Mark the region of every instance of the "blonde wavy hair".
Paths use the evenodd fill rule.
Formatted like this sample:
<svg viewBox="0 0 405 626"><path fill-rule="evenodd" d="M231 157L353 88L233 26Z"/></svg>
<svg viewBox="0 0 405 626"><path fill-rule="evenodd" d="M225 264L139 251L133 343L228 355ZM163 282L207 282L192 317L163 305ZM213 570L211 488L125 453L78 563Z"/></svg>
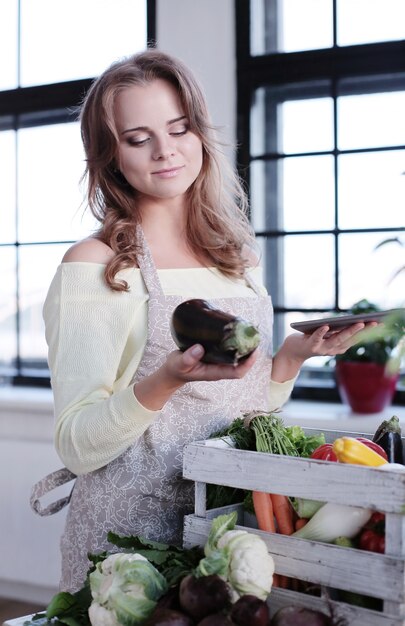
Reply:
<svg viewBox="0 0 405 626"><path fill-rule="evenodd" d="M115 99L119 92L134 85L145 85L157 79L163 79L175 86L192 131L201 139L203 154L202 168L197 178L187 192L188 202L186 233L188 246L198 256L203 252L205 258L224 274L230 277L240 277L250 263L244 252L254 247L254 236L247 215L247 198L239 179L222 152L222 146L216 138L210 119L205 98L201 89L191 72L180 60L154 49L150 49L114 63L94 81L85 97L80 110L81 133L86 157L86 168L81 181L87 182L87 202L92 213L101 224L96 236L110 247L115 253L104 269L107 286L116 291L129 290L126 281L117 279L117 273L124 268L136 266L139 247L136 237L136 226L140 221L140 215L137 209L137 192L116 168L116 162L119 140L114 114Z"/></svg>

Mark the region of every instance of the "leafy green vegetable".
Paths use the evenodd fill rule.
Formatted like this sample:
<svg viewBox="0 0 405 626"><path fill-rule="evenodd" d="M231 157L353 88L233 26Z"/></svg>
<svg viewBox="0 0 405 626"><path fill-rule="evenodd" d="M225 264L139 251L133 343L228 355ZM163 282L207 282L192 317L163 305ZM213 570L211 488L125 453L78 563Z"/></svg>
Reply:
<svg viewBox="0 0 405 626"><path fill-rule="evenodd" d="M298 456L302 457L309 458L314 450L321 445L325 443L325 437L323 433L316 435L306 435L302 427L296 425L285 427L285 433L295 448Z"/></svg>
<svg viewBox="0 0 405 626"><path fill-rule="evenodd" d="M157 542L138 536L121 536L113 532L109 532L107 537L109 542L121 549L140 554L148 559L165 578L170 586L177 584L181 579L195 568L203 555L203 550L198 546L188 549ZM91 560L95 561L104 559L110 552L105 552L98 555L90 555Z"/></svg>
<svg viewBox="0 0 405 626"><path fill-rule="evenodd" d="M90 621L88 615L88 610L92 600L88 576L83 586L80 590L73 594L66 592L60 592L54 595L47 607L46 611L34 615L31 619L24 622L24 626L44 626L51 622L55 624L65 624L68 626L90 626Z"/></svg>
<svg viewBox="0 0 405 626"><path fill-rule="evenodd" d="M222 429L213 433L210 438L225 438L229 437L231 440L232 446L239 449L256 451L256 442L254 433L250 428L246 426L243 418L238 417Z"/></svg>
<svg viewBox="0 0 405 626"><path fill-rule="evenodd" d="M256 450L260 452L264 452L283 455L298 456L298 454L295 446L287 435L283 422L280 416L273 413L254 411L245 415L245 424L248 424L250 429L254 432L256 440Z"/></svg>

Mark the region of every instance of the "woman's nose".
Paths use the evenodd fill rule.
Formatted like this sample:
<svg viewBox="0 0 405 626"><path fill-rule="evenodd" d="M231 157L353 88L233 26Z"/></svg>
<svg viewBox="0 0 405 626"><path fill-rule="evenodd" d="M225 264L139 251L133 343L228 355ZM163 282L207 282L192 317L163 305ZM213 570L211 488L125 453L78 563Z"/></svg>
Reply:
<svg viewBox="0 0 405 626"><path fill-rule="evenodd" d="M160 138L156 138L153 153L153 160L163 160L168 158L175 153L174 147L171 141L171 137L164 137Z"/></svg>

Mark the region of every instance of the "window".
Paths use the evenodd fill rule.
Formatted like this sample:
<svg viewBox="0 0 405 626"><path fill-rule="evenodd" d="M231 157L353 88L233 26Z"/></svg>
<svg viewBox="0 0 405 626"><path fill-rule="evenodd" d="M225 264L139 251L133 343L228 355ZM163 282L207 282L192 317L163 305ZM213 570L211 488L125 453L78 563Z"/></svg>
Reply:
<svg viewBox="0 0 405 626"><path fill-rule="evenodd" d="M275 348L290 330L290 322L320 316L331 311L344 313L358 300L366 298L385 309L404 305L405 272L390 281L396 270L403 265L403 247L376 247L383 239L402 236L405 229L405 126L403 113L405 105L405 4L400 0L236 0L238 56L238 163L250 193L251 217L261 247L267 285L273 299L275 314ZM309 384L312 396L328 397L335 392L330 368L324 368L325 359L313 358L308 362L296 387L297 396Z"/></svg>
<svg viewBox="0 0 405 626"><path fill-rule="evenodd" d="M0 70L0 187L2 191L0 210L0 259L1 277L0 300L0 380L23 384L49 384L46 347L42 317L42 307L51 279L64 252L71 243L93 231L96 225L82 207L82 192L79 183L84 167L80 133L76 117L77 107L94 77L115 59L145 48L155 37L155 4L153 0L71 0L67 4L49 0L5 0L0 7L0 50L4 60Z"/></svg>

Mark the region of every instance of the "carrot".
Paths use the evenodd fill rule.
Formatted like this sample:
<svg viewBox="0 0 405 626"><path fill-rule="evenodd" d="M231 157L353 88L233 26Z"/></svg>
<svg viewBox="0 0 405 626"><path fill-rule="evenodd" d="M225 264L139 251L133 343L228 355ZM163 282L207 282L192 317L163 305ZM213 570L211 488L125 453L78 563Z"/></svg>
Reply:
<svg viewBox="0 0 405 626"><path fill-rule="evenodd" d="M276 573L274 573L273 576L272 587L280 587L280 575Z"/></svg>
<svg viewBox="0 0 405 626"><path fill-rule="evenodd" d="M259 529L268 532L276 532L275 525L272 501L269 493L257 491L253 491L252 496L255 514L257 519Z"/></svg>
<svg viewBox="0 0 405 626"><path fill-rule="evenodd" d="M279 582L278 586L281 588L285 589L289 589L290 587L290 578L284 575L279 575Z"/></svg>
<svg viewBox="0 0 405 626"><path fill-rule="evenodd" d="M272 503L274 515L277 522L278 530L281 534L290 535L294 532L293 517L293 510L291 505L287 496L276 494L270 494L270 496Z"/></svg>
<svg viewBox="0 0 405 626"><path fill-rule="evenodd" d="M298 518L295 523L295 529L296 531L300 529L305 526L308 521L308 519L306 518Z"/></svg>

